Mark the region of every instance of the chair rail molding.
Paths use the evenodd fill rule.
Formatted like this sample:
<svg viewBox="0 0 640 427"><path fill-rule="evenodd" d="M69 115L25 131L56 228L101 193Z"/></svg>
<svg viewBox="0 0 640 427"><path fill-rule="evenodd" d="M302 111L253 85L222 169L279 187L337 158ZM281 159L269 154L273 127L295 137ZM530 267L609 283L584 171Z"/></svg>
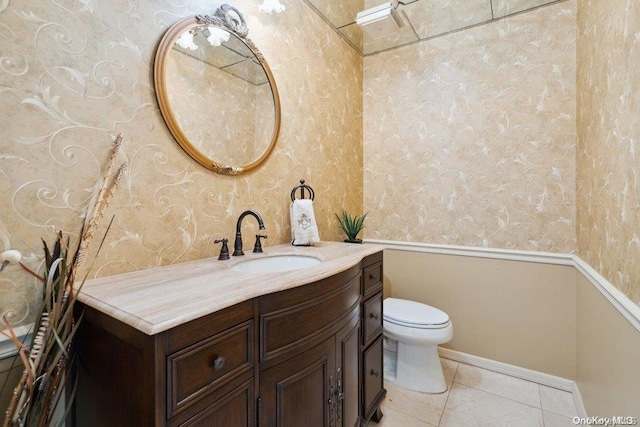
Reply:
<svg viewBox="0 0 640 427"><path fill-rule="evenodd" d="M549 264L573 266L640 332L640 306L632 301L623 293L583 260L574 254L566 254L542 252L487 248L446 245L412 242L408 242L385 240L365 239L363 243L372 243L381 245L390 250L473 257Z"/></svg>

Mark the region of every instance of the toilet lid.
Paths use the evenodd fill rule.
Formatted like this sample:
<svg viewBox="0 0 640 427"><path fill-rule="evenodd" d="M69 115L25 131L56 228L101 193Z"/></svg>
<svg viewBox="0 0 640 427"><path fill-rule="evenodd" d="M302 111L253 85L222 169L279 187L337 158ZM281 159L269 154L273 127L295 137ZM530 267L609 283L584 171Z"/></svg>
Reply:
<svg viewBox="0 0 640 427"><path fill-rule="evenodd" d="M383 301L383 318L397 324L418 327L432 325L443 325L449 322L449 316L444 312L438 309L422 303L406 300L394 298L388 298Z"/></svg>

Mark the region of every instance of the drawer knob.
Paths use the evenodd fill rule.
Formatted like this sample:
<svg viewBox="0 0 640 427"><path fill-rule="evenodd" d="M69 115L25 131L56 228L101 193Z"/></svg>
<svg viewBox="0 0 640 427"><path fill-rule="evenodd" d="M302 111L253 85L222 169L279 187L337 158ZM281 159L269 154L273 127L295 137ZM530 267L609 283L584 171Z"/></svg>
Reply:
<svg viewBox="0 0 640 427"><path fill-rule="evenodd" d="M226 362L226 359L222 356L220 356L215 359L213 364L216 371L218 371L222 370Z"/></svg>
<svg viewBox="0 0 640 427"><path fill-rule="evenodd" d="M372 369L371 368L370 375L377 377L379 376L379 371Z"/></svg>
<svg viewBox="0 0 640 427"><path fill-rule="evenodd" d="M379 315L374 313L370 313L370 316L369 316L371 319L378 320L379 316Z"/></svg>
<svg viewBox="0 0 640 427"><path fill-rule="evenodd" d="M372 273L370 273L369 276L369 280L372 280L377 279L377 275L376 275Z"/></svg>

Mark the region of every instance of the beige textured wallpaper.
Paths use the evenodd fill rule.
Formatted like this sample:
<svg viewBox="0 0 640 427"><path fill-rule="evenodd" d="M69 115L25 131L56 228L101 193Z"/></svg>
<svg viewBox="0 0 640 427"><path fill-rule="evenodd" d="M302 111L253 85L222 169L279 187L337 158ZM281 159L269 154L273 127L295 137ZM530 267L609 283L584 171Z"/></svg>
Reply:
<svg viewBox="0 0 640 427"><path fill-rule="evenodd" d="M364 210L369 212L366 238L569 253L575 250L575 87L576 2L570 1L554 4L485 25L364 58Z"/></svg>
<svg viewBox="0 0 640 427"><path fill-rule="evenodd" d="M285 14L259 13L257 0L230 1L247 15L250 34L269 62L280 90L283 117L280 139L272 156L259 170L241 177L226 177L209 172L187 157L168 132L154 98L152 72L155 49L165 30L183 16L211 12L212 3L201 0L114 0L6 0L0 4L0 249L20 248L28 264L37 268L41 237L51 240L53 227L75 235L116 134L125 135L120 161L128 160L131 168L106 215L116 219L92 275L106 275L218 255L213 239L232 236L238 214L249 207L261 213L267 225L267 246L289 241L288 193L301 177L316 189L316 212L323 240L341 240L333 215L344 207L353 212L370 211L364 235L369 238L560 252L575 252L636 302L640 304L640 213L638 125L640 81L635 70L639 57L640 6L636 2L567 0L474 28L368 57L363 60L302 1L287 1ZM17 323L32 316L36 287L23 273L13 267L0 274L0 310ZM546 0L494 0L494 14L509 14ZM252 237L255 226L249 219L243 232Z"/></svg>
<svg viewBox="0 0 640 427"><path fill-rule="evenodd" d="M640 87L638 68L640 62L640 3L636 1L592 1L580 0L578 10L578 107L577 124L578 134L577 164L578 172L577 201L577 216L578 255L610 281L636 303L640 304Z"/></svg>
<svg viewBox="0 0 640 427"><path fill-rule="evenodd" d="M362 211L362 59L302 1L288 1L285 14L268 14L258 11L258 0L230 1L247 16L249 35L268 60L280 90L283 117L280 137L274 153L259 170L241 177L227 177L205 170L182 151L164 124L154 95L152 73L155 50L165 30L183 16L211 12L212 2L196 0L175 1L165 0L11 0L0 3L0 249L17 248L27 256L27 263L37 268L41 237L51 240L53 227L75 235L79 230L82 216L106 161L115 135L122 132L124 139L120 161L127 160L131 168L106 214L106 220L116 217L92 275L104 275L216 256L219 250L213 239L233 237L237 216L246 209L256 209L266 221L267 246L290 241L288 209L291 189L303 177L316 191L315 210L322 239L341 239L333 214L344 208L356 213ZM32 316L35 285L16 267L0 274L0 310L17 323ZM249 217L245 222L246 247L252 245L256 227Z"/></svg>

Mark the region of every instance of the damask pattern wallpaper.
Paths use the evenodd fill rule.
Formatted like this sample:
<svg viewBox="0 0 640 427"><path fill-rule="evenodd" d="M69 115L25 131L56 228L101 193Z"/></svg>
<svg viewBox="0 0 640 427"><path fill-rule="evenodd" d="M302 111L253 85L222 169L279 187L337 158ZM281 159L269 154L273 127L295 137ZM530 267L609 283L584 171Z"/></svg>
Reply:
<svg viewBox="0 0 640 427"><path fill-rule="evenodd" d="M0 249L17 248L26 255L25 263L38 268L41 237L51 241L54 227L75 236L116 134L123 133L124 142L119 159L131 166L105 217L116 216L92 277L216 256L219 249L212 240L232 236L238 215L245 209L256 209L266 221L269 246L289 241L288 194L302 177L316 189L316 215L323 240L341 240L333 214L344 208L353 213L368 212L366 238L568 253L575 252L635 301L640 304L640 225L638 130L640 80L633 68L639 63L640 6L632 1L566 0L487 24L362 59L302 1L286 1L286 13L269 15L258 11L259 0L231 1L246 15L252 38L269 61L281 94L283 123L276 150L261 169L241 177L226 177L205 170L183 152L165 127L154 96L152 72L155 50L165 30L184 16L212 12L209 0L127 0L0 0ZM16 323L29 320L38 289L18 268L9 268L0 275L0 311ZM548 0L499 0L493 2L495 14L508 14ZM251 237L257 227L248 220L243 233Z"/></svg>
<svg viewBox="0 0 640 427"><path fill-rule="evenodd" d="M575 96L576 2L561 2L470 29L364 58L364 210L369 211L367 237L377 239L567 253L575 251L575 141L576 137Z"/></svg>
<svg viewBox="0 0 640 427"><path fill-rule="evenodd" d="M122 132L124 141L118 162L127 161L130 169L105 215L103 229L113 214L116 218L91 275L101 276L215 256L220 248L212 242L224 236L232 240L238 214L247 209L257 210L267 226L265 247L290 241L289 213L290 191L303 178L316 190L315 210L322 239L338 240L341 236L333 215L343 208L355 213L362 211L362 58L301 1L287 2L286 13L269 14L258 11L259 1L243 0L229 2L245 14L252 39L269 62L280 91L282 106L282 128L275 152L258 171L239 177L228 177L208 171L187 156L169 133L156 103L152 75L155 51L165 30L184 16L211 12L217 2L201 0L172 1L168 0L0 0L0 249L17 248L26 256L26 263L37 269L42 237L51 242L54 228L77 236L82 218L116 135ZM19 268L9 268L0 275L0 309L15 324L32 317L35 286ZM246 219L243 230L250 246L258 226Z"/></svg>
<svg viewBox="0 0 640 427"><path fill-rule="evenodd" d="M623 292L636 304L640 304L640 78L638 71L640 60L640 3L636 1L600 1L580 0L578 6L578 66L577 163L578 175L577 198L577 216L578 255Z"/></svg>

